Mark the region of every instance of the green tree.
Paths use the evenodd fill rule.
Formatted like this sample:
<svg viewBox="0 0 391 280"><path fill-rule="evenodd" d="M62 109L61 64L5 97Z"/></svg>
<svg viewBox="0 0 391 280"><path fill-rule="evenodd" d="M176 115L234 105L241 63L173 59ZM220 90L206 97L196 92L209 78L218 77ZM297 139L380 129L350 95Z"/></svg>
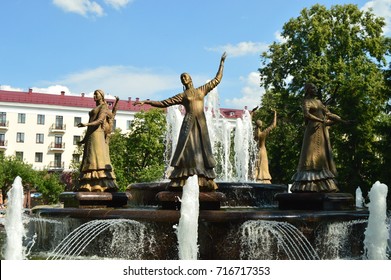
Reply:
<svg viewBox="0 0 391 280"><path fill-rule="evenodd" d="M131 183L140 182L148 182L158 180L163 178L165 166L164 163L164 155L165 149L164 140L166 129L166 121L164 111L160 109L152 109L148 111L137 113L131 123L130 132L126 134L122 134L120 130L116 130L111 137L110 144L110 149L111 159L120 189L123 190Z"/></svg>
<svg viewBox="0 0 391 280"><path fill-rule="evenodd" d="M355 5L336 5L328 9L321 5L315 5L308 9L303 9L298 17L290 19L283 27L282 35L285 41L279 43L275 41L261 57L262 66L259 70L261 77L261 84L267 91L262 101L263 107L258 114L262 117L266 117L272 107L278 110L279 116L278 126L274 133L278 140L268 148L274 162L271 169L276 179L285 180L293 175L298 159L303 132L303 118L300 107L304 83L311 82L316 84L319 90L319 97L336 113L345 119L354 120L354 125L345 126L339 125L332 127L331 132L335 159L339 173L339 185L342 190L352 192L358 186L369 188L377 180L374 176L379 168L379 152L374 142L379 136L377 128L385 113L385 107L390 96L389 92L385 90L385 82L383 70L386 64L386 58L390 40L382 35L382 29L385 24L383 18L375 17L371 11L362 11ZM285 171L277 169L279 164L284 164Z"/></svg>
<svg viewBox="0 0 391 280"><path fill-rule="evenodd" d="M125 190L131 181L131 178L129 174L129 167L130 163L128 157L128 150L132 148L127 146L127 138L130 136L127 134L123 134L120 129L116 129L110 138L110 156L116 178L117 183L121 191Z"/></svg>
<svg viewBox="0 0 391 280"><path fill-rule="evenodd" d="M34 190L42 193L43 199L45 203L49 204L58 203L59 194L64 191L64 184L62 184L57 174L50 174L46 171L37 171L32 168L32 165L26 163L14 157L5 157L0 154L0 185L2 192L4 198L12 186L13 182L17 176L21 177L23 186L25 191L29 191Z"/></svg>

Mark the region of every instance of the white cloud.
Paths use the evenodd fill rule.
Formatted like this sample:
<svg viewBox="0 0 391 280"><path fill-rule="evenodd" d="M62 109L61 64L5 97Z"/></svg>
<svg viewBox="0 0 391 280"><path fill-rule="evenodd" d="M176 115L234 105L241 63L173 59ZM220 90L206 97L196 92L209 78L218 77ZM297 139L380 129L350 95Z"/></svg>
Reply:
<svg viewBox="0 0 391 280"><path fill-rule="evenodd" d="M246 77L240 77L244 85L241 91L242 96L238 98L228 99L225 100L225 103L235 108L244 108L246 107L251 110L255 107L260 104L261 97L264 93L264 89L260 87L260 77L258 72L252 72Z"/></svg>
<svg viewBox="0 0 391 280"><path fill-rule="evenodd" d="M57 84L66 85L63 90L67 93L67 88L72 89L73 94L80 95L83 91L88 97L95 89L103 89L107 95L118 96L122 99L138 97L142 99L150 98L151 99L161 98L160 95L162 91L170 91L173 96L177 91L171 92L181 88L179 75L175 74L163 74L159 71L154 72L149 69L141 69L133 67L121 66L104 66L68 75L62 79L55 81L47 81L43 83L49 85ZM60 87L55 89L57 93L61 91Z"/></svg>
<svg viewBox="0 0 391 280"><path fill-rule="evenodd" d="M104 9L98 2L90 0L53 0L53 4L66 12L75 13L84 16L94 15L95 16L101 16L105 15ZM107 5L117 10L123 8L134 0L104 0L103 2Z"/></svg>
<svg viewBox="0 0 391 280"><path fill-rule="evenodd" d="M75 13L84 16L90 15L90 14L98 16L102 16L104 15L104 11L103 9L97 2L89 0L53 0L53 4L58 7L67 12Z"/></svg>
<svg viewBox="0 0 391 280"><path fill-rule="evenodd" d="M134 1L132 0L104 0L104 1L107 5L111 6L116 9L118 10L124 7L130 3Z"/></svg>
<svg viewBox="0 0 391 280"><path fill-rule="evenodd" d="M32 87L33 92L43 93L50 94L60 94L63 90L67 95L71 94L71 93L68 87L60 85L50 85L52 86L44 87L45 88L39 87Z"/></svg>
<svg viewBox="0 0 391 280"><path fill-rule="evenodd" d="M371 0L373 1L368 1L362 8L362 10L366 11L370 9L373 9L373 13L377 16L382 17L385 19L386 25L383 29L384 33L389 33L391 29L391 1L389 0Z"/></svg>
<svg viewBox="0 0 391 280"><path fill-rule="evenodd" d="M259 54L267 50L268 46L267 44L260 42L253 42L250 41L246 42L241 42L235 45L229 44L223 46L219 46L211 48L207 48L207 50L212 51L222 52L226 51L228 55L228 56L235 57L248 55Z"/></svg>
<svg viewBox="0 0 391 280"><path fill-rule="evenodd" d="M11 91L24 91L23 89L19 88L15 88L9 85L0 85L0 90Z"/></svg>

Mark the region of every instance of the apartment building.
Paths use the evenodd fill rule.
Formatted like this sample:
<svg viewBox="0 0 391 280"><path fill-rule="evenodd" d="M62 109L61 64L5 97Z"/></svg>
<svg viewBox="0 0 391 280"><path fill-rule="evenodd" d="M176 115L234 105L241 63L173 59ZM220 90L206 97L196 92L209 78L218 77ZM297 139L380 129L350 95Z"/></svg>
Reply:
<svg viewBox="0 0 391 280"><path fill-rule="evenodd" d="M67 95L63 92L56 94L35 93L31 89L27 92L0 90L0 152L7 156L15 156L32 165L37 170L47 169L60 171L69 170L72 162L81 160L77 150L77 142L81 140L85 129L77 127L79 122L88 123L88 112L96 106L93 98L87 97L83 94L79 96ZM129 130L131 121L136 113L142 110L148 110L152 107L148 105L138 106L133 106L134 101L130 98L126 100L119 100L115 122L115 127L125 132ZM219 109L222 115L234 123L242 114L242 110L230 109ZM111 108L115 100L106 100Z"/></svg>

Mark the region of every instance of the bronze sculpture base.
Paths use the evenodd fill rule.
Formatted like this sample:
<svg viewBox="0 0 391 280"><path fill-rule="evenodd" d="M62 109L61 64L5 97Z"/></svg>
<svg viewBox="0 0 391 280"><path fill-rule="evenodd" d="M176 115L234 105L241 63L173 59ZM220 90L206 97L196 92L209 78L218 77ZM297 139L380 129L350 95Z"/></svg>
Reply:
<svg viewBox="0 0 391 280"><path fill-rule="evenodd" d="M60 201L64 203L64 208L87 208L118 207L123 207L127 205L127 201L131 199L131 194L127 192L115 192L111 193L107 192L65 192L60 194Z"/></svg>
<svg viewBox="0 0 391 280"><path fill-rule="evenodd" d="M220 204L226 200L225 194L218 192L199 192L199 204L201 210L216 210L220 209ZM180 200L183 192L162 191L157 193L156 198L158 201L161 208L166 209L174 209L179 210L181 204Z"/></svg>
<svg viewBox="0 0 391 280"><path fill-rule="evenodd" d="M354 210L354 199L352 195L348 193L329 193L307 192L299 192L297 193L280 193L275 195L275 198L278 202L280 210L318 210L322 211L343 210Z"/></svg>

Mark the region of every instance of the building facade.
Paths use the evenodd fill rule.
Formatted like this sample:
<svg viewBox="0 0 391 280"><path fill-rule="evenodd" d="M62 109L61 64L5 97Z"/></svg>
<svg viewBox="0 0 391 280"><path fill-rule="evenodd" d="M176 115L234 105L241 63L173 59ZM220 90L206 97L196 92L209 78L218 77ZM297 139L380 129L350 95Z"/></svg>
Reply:
<svg viewBox="0 0 391 280"><path fill-rule="evenodd" d="M82 139L86 128L76 127L79 122L88 123L89 111L96 106L93 98L87 97L83 94L79 96L67 95L63 92L59 94L51 94L37 93L30 90L26 92L0 90L0 152L7 156L14 156L32 165L34 169L40 170L64 171L72 169L72 161L81 161L77 143ZM148 110L152 107L148 105L138 106L133 106L133 102L130 97L128 100L119 100L115 122L115 127L121 129L124 133L128 131L136 113L142 110ZM222 115L233 122L242 115L242 110L230 109L219 109ZM110 107L114 105L114 100L106 100Z"/></svg>

